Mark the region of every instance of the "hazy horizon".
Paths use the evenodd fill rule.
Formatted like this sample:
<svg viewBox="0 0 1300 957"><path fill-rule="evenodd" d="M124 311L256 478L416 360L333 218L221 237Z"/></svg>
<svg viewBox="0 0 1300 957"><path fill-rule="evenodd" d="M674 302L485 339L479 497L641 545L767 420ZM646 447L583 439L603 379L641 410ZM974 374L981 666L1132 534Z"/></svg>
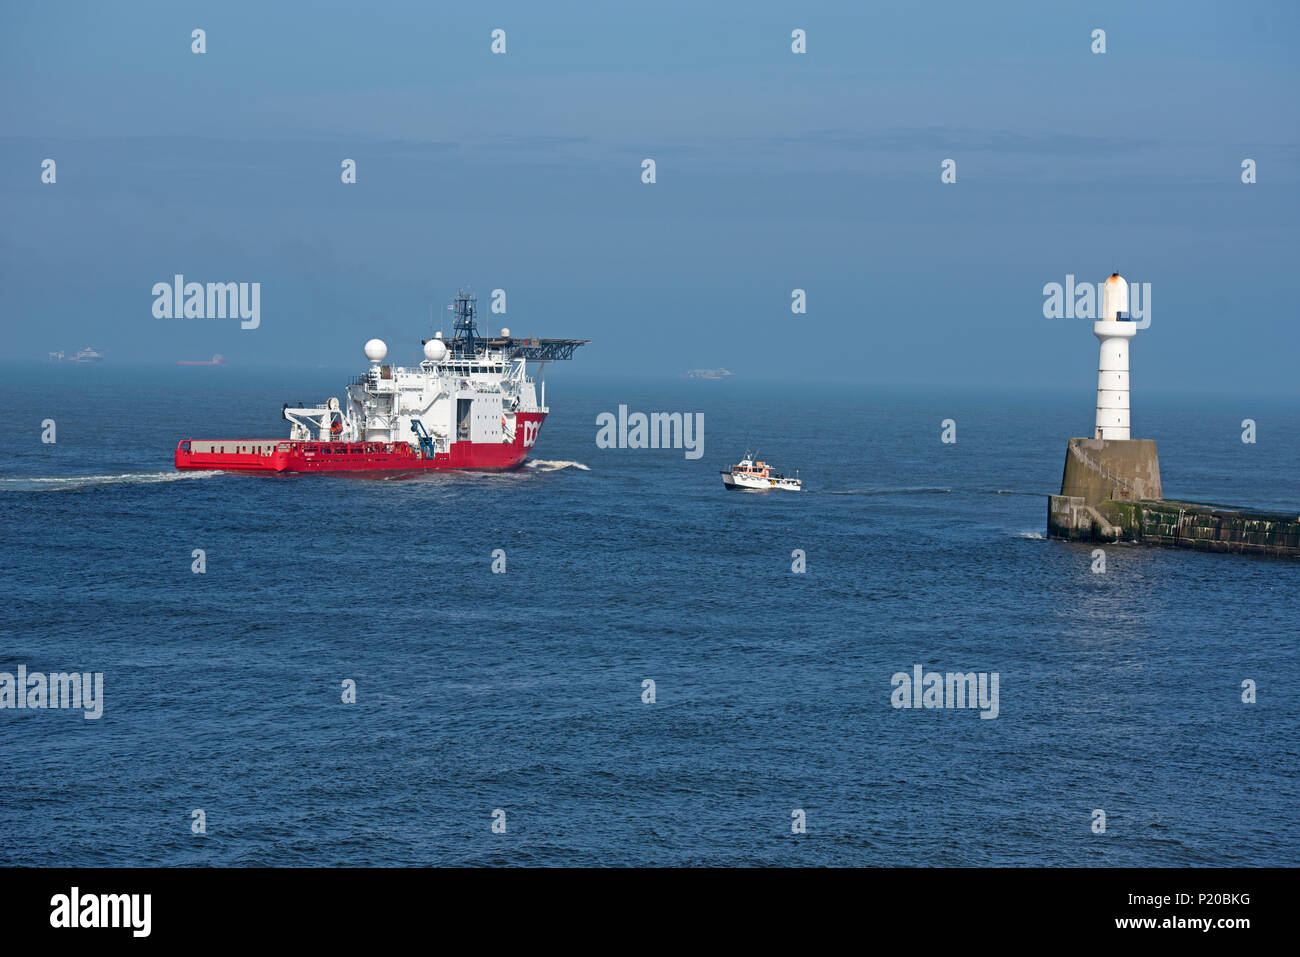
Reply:
<svg viewBox="0 0 1300 957"><path fill-rule="evenodd" d="M761 4L726 10L671 3L648 10L511 4L480 10L406 3L373 10L326 3L312 17L246 4L187 7L143 3L129 19L87 3L5 10L1 155L5 298L0 357L30 360L95 344L109 356L167 363L224 354L231 365L354 367L372 335L412 349L459 285L475 287L487 321L520 334L590 338L573 372L662 377L722 366L747 376L1034 387L1094 388L1097 345L1087 321L1043 318L1045 283L1101 280L1113 269L1152 287L1152 321L1132 346L1135 402L1145 389L1296 392L1295 284L1300 153L1294 113L1297 68L1288 45L1300 18L1292 6L1097 5L1086 14L1017 3L996 11L897 3L857 11ZM261 283L260 326L244 331L235 320L155 319L151 288L179 273L189 281ZM487 309L494 288L509 294L504 318ZM807 30L808 53L790 52L793 28ZM507 53L490 53L492 29L507 30ZM206 29L206 54L191 53L191 29ZM1092 29L1106 29L1107 53L1090 52ZM806 290L807 315L791 314L793 289ZM1258 183L1241 182L1243 157L1257 162ZM955 159L957 183L940 183L941 161ZM640 182L644 157L656 160L657 182ZM57 160L57 182L41 182L43 159ZM357 183L341 183L342 160L356 161Z"/></svg>

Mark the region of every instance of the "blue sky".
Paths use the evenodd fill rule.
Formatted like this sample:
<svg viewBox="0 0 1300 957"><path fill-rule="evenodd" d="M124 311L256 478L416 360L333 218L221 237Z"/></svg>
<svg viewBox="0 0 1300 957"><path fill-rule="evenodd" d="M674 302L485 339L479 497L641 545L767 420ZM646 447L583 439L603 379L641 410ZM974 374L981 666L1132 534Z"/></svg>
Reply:
<svg viewBox="0 0 1300 957"><path fill-rule="evenodd" d="M1069 274L1097 282L1114 268L1153 287L1152 323L1133 346L1134 387L1296 394L1300 139L1297 135L1297 5L1258 3L925 4L440 4L163 3L7 5L0 14L0 182L3 297L0 357L23 360L94 343L114 361L168 362L223 352L233 365L361 365L360 343L379 334L401 359L459 284L508 290L507 323L516 333L592 337L573 370L668 378L691 368L725 366L746 377L1094 388L1097 344L1084 320L1044 320L1042 287ZM154 319L150 287L179 272L196 281L261 281L262 326L247 332L231 321ZM808 316L790 314L791 289L807 289ZM808 54L790 53L790 31L807 30ZM208 53L190 53L190 30L206 29ZM656 159L658 183L640 183L642 158ZM358 183L339 182L342 159L357 160ZM57 160L57 184L39 182L44 157ZM506 30L507 54L490 54L492 29ZM1244 157L1259 164L1256 185L1239 180ZM939 182L943 159L957 161L957 184ZM1090 53L1092 29L1106 30L1107 53Z"/></svg>

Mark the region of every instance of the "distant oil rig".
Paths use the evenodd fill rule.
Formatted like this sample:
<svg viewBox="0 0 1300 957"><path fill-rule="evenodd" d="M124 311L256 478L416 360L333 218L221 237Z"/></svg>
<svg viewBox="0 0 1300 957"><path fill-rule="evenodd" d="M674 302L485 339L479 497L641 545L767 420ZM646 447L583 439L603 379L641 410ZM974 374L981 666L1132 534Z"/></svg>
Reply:
<svg viewBox="0 0 1300 957"><path fill-rule="evenodd" d="M1164 499L1155 440L1130 438L1129 343L1139 328L1129 315L1128 284L1116 271L1104 283L1102 316L1093 326L1094 335L1101 340L1094 437L1069 439L1060 494L1049 496L1047 529L1050 538L1090 542L1132 542L1223 552L1300 558L1300 516L1230 509Z"/></svg>

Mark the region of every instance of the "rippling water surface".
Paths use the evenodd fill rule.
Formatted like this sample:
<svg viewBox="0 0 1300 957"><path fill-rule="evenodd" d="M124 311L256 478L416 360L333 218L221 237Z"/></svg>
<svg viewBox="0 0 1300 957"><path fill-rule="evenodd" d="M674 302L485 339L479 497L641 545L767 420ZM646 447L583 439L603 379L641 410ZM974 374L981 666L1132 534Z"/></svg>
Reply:
<svg viewBox="0 0 1300 957"><path fill-rule="evenodd" d="M507 475L452 473L397 480L172 472L171 453L179 437L281 437L280 402L339 393L339 374L240 375L230 368L127 373L107 366L10 370L2 387L0 671L103 671L104 717L54 711L1 711L0 864L736 864L1103 865L1296 864L1298 846L1297 563L1111 545L1105 574L1093 574L1089 548L1043 540L1047 494L1058 490L1066 438L1091 430L1091 396L985 395L727 382L604 383L550 374L548 418L530 467ZM1159 439L1165 490L1170 497L1292 510L1299 504L1296 410L1260 399L1236 405L1139 394L1134 433ZM705 412L705 455L595 448L595 415L624 403L633 410ZM999 673L999 717L982 721L975 710L894 710L890 677L918 663L931 670ZM724 493L717 472L750 448L806 481L801 495ZM1259 442L1242 445L1239 421L1257 419ZM942 419L957 420L957 444L939 442ZM43 419L56 419L58 443L39 442ZM191 835L192 810L205 810L207 836ZM808 834L791 834L792 810L806 811ZM1258 704L1241 703L1244 679L1258 683ZM1094 809L1106 810L1106 834L1090 832ZM340 702L343 680L356 681L357 703ZM192 550L205 550L206 574L191 573ZM492 574L492 550L505 549L506 573ZM806 574L791 573L793 550L806 553ZM506 834L490 830L496 808L506 811ZM655 681L656 703L642 703L643 680Z"/></svg>

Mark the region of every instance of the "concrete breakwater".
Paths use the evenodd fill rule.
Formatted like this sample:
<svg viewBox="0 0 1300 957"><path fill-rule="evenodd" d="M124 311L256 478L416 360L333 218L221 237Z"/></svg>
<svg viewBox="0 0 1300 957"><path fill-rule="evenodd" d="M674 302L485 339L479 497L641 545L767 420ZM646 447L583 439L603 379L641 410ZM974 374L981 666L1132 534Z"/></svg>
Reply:
<svg viewBox="0 0 1300 957"><path fill-rule="evenodd" d="M1082 496L1053 495L1049 497L1048 537L1085 542L1106 542L1129 541L1144 544L1253 555L1300 558L1300 515L1225 508L1170 500L1104 501L1089 506Z"/></svg>
<svg viewBox="0 0 1300 957"><path fill-rule="evenodd" d="M1156 443L1152 440L1114 440L1071 438L1068 444L1060 494L1049 496L1047 527L1049 538L1088 542L1128 542L1243 554L1300 558L1300 514L1284 514L1214 506L1163 499Z"/></svg>

